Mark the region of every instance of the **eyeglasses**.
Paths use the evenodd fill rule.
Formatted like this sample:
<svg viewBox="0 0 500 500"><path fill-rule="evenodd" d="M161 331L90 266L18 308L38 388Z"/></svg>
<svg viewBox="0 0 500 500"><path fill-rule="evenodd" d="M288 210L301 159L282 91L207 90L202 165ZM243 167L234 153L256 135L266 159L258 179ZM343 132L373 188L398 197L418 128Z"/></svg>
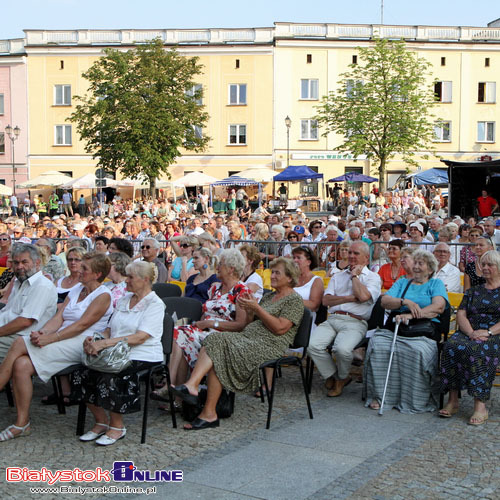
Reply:
<svg viewBox="0 0 500 500"><path fill-rule="evenodd" d="M0 241L8 241L11 239L9 238L0 238Z"/></svg>
<svg viewBox="0 0 500 500"><path fill-rule="evenodd" d="M321 229L322 226L313 226L312 229Z"/></svg>
<svg viewBox="0 0 500 500"><path fill-rule="evenodd" d="M149 245L142 245L141 248L142 250L146 249L150 250L148 249L151 249L151 246Z"/></svg>
<svg viewBox="0 0 500 500"><path fill-rule="evenodd" d="M288 240L294 239L298 239L298 237L294 235L292 235L288 237Z"/></svg>
<svg viewBox="0 0 500 500"><path fill-rule="evenodd" d="M189 248L190 245L185 243L183 244L181 244L180 247L183 248Z"/></svg>
<svg viewBox="0 0 500 500"><path fill-rule="evenodd" d="M80 262L83 260L79 258L69 258L68 257L67 262Z"/></svg>
<svg viewBox="0 0 500 500"><path fill-rule="evenodd" d="M292 226L282 226L286 229L287 229L291 227Z"/></svg>
<svg viewBox="0 0 500 500"><path fill-rule="evenodd" d="M380 231L391 231L391 230L387 228L384 228L380 229Z"/></svg>

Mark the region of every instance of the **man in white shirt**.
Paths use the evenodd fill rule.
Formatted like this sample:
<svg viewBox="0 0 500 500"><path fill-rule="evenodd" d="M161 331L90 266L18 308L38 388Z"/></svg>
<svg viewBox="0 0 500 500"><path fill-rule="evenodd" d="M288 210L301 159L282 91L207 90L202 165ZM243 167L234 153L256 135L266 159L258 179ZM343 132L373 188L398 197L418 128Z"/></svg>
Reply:
<svg viewBox="0 0 500 500"><path fill-rule="evenodd" d="M482 224L485 230L485 234L487 234L495 245L495 248L497 251L500 247L500 232L496 228L496 224L494 220L490 218L485 220L486 221Z"/></svg>
<svg viewBox="0 0 500 500"><path fill-rule="evenodd" d="M445 243L441 242L435 245L433 253L438 262L438 268L433 278L439 279L443 282L446 288L447 292L458 293L462 292L460 273L459 269L449 262L451 254L450 247Z"/></svg>
<svg viewBox="0 0 500 500"><path fill-rule="evenodd" d="M323 305L329 307L329 318L313 331L308 349L308 353L313 360L322 376L326 379L325 386L328 390L328 397L341 396L344 387L351 381L349 373L353 357L353 349L366 336L367 323L374 305L381 293L381 280L378 274L371 271L366 267L369 262L369 246L360 240L352 243L349 249L349 266L346 270L336 274L331 278L323 299ZM332 342L336 360L335 363L327 349Z"/></svg>
<svg viewBox="0 0 500 500"><path fill-rule="evenodd" d="M16 338L20 336L29 336L31 332L39 330L56 313L57 299L56 289L52 282L44 276L40 270L41 262L39 251L34 245L19 243L12 248L12 260L13 270L16 278L6 306L0 310L0 361L4 359L10 347Z"/></svg>

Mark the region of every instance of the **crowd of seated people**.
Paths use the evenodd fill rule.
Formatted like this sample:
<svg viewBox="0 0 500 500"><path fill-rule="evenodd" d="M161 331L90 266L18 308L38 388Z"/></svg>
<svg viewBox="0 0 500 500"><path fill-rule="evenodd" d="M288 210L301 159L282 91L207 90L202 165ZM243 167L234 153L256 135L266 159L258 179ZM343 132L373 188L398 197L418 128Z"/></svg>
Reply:
<svg viewBox="0 0 500 500"><path fill-rule="evenodd" d="M427 217L391 215L364 218L325 216L309 221L300 211L293 215L284 212L241 221L236 214L226 219L208 214L188 220L167 220L153 215L107 218L55 220L18 231L12 221L0 224L0 260L6 268L0 276L2 300L6 305L0 312L0 388L11 382L16 400L17 420L0 433L0 442L30 434L29 410L33 392L32 375L46 382L60 370L79 362L84 354L91 356L127 337L134 365L114 376L83 369L62 383L65 404L74 404L84 398L95 418L95 425L81 439L106 446L126 436L123 415L139 409L137 369L162 360L161 335L164 306L152 290L153 283L173 282L181 284L184 296L201 301L204 315L194 325L176 325L169 368L179 411L181 400L196 401L199 382L208 375L208 399L203 413L188 428L200 429L219 425L214 409L221 388L250 393L261 390L258 367L263 360L285 353L298 327L305 307L315 315L321 307L328 309L327 319L312 327L308 354L323 378L328 397L340 397L351 380L353 351L367 335L368 323L377 301L388 316L370 338L364 360L363 379L367 407L379 410L395 325L429 320L435 334L412 337L398 336L394 353L396 362L390 377L384 406L410 413L438 410L439 391L435 390L440 379L442 392L449 392L449 402L438 414L447 418L458 412L458 394L465 389L474 399L474 413L468 423L479 426L489 418L486 406L498 363L488 353L498 349L500 299L497 295L500 264L495 220L475 221L447 220L431 214ZM449 306L449 294L466 292L457 313L457 331L444 345L439 373L440 320ZM166 400L170 387L160 387L152 397ZM91 333L102 330L105 339L93 342ZM55 393L44 398L44 404L55 404ZM103 397L103 387L113 387L113 393Z"/></svg>

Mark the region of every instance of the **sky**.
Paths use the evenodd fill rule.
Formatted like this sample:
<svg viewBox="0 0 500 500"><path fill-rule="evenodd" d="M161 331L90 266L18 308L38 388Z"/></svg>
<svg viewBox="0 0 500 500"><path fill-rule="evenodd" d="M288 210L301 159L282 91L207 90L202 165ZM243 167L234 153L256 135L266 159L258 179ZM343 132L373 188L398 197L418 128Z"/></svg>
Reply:
<svg viewBox="0 0 500 500"><path fill-rule="evenodd" d="M185 2L174 0L25 0L18 4L11 0L3 2L0 21L0 39L23 38L23 29L116 29L147 28L151 29L180 28L221 28L270 27L275 22L362 24L380 24L381 0L314 0L310 2L303 0L252 0L245 2L234 0L189 0ZM482 26L500 17L500 0L384 0L384 24L423 25Z"/></svg>

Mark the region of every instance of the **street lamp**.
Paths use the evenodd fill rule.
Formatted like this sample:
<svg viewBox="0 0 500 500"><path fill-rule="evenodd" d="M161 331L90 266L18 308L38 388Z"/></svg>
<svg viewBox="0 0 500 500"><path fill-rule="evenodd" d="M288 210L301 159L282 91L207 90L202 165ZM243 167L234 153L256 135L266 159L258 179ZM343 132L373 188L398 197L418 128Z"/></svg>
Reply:
<svg viewBox="0 0 500 500"><path fill-rule="evenodd" d="M16 172L15 161L15 147L14 143L19 137L21 130L17 125L14 129L9 125L4 129L12 143L12 162L13 184L13 192L14 196L16 193L15 189L16 185L16 181L15 176Z"/></svg>
<svg viewBox="0 0 500 500"><path fill-rule="evenodd" d="M291 120L289 116L287 115L285 119L285 124L287 128L287 168L289 165L289 141L290 129L292 121Z"/></svg>

